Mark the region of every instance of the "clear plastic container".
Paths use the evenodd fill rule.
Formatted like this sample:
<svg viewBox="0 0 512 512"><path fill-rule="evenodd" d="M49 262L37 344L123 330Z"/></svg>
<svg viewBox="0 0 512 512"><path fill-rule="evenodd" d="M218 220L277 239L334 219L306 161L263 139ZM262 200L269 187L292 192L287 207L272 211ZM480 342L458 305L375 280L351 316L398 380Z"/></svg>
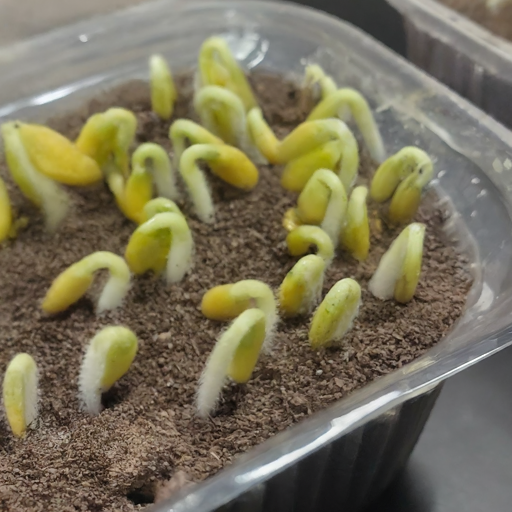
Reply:
<svg viewBox="0 0 512 512"><path fill-rule="evenodd" d="M433 0L386 0L403 15L406 32L408 58L420 67L451 87L507 126L512 127L512 110L510 106L510 98L512 94L512 43L492 33L463 15Z"/></svg>
<svg viewBox="0 0 512 512"><path fill-rule="evenodd" d="M197 3L165 0L76 25L0 50L0 123L9 118L39 120L74 107L108 87L131 78L147 76L147 56L153 52L162 52L176 69L192 67L203 39L213 33L226 36L236 55L247 68L261 67L299 77L310 60L321 64L341 84L361 89L373 106L389 154L408 144L418 144L435 157L437 175L434 185L457 212L448 228L474 256L475 284L465 314L453 331L438 345L420 359L375 382L243 455L237 462L201 484L176 496L172 502L154 508L159 511L285 511L357 510L381 490L409 456L429 414L443 380L512 343L512 134L481 111L350 25L313 10L282 3L234 1Z"/></svg>

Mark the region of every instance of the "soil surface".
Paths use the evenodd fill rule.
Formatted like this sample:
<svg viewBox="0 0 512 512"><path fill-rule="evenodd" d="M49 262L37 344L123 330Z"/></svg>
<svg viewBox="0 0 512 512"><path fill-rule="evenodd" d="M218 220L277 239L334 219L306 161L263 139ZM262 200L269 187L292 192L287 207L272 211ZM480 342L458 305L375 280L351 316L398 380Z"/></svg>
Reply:
<svg viewBox="0 0 512 512"><path fill-rule="evenodd" d="M490 31L499 36L512 41L512 3L510 1L495 9L487 7L487 0L436 0L459 12L486 28Z"/></svg>
<svg viewBox="0 0 512 512"><path fill-rule="evenodd" d="M206 421L195 417L194 402L198 379L214 343L225 324L207 320L200 312L201 297L211 286L246 279L260 279L276 289L296 260L287 254L281 216L297 199L279 186L279 167L262 166L259 186L249 193L242 193L210 177L217 212L215 225L207 226L194 219L186 202L180 204L188 217L196 245L194 270L180 284L169 287L152 275L135 278L125 303L119 310L97 317L94 309L101 282L66 313L51 318L40 312L40 302L53 279L66 267L95 250L108 250L122 255L135 225L122 216L105 186L71 191L75 209L54 237L45 234L41 216L26 203L8 177L4 162L0 173L6 179L17 214L30 216L29 226L0 251L0 368L4 369L16 352L28 352L36 359L40 372L40 418L24 439L13 439L4 416L0 417L0 510L5 511L133 511L179 488L212 475L246 450L372 381L412 361L441 340L462 313L471 281L465 259L443 240L443 225L448 213L438 208L432 191L425 199L416 220L427 223L422 277L415 298L405 306L377 300L366 289L380 258L399 231L380 223L373 211L371 255L361 264L340 253L327 272L324 293L340 278L357 278L363 289L361 312L341 348L311 351L307 338L310 317L280 322L272 355L261 357L248 385L227 385L217 412ZM132 367L105 397L105 410L95 418L80 411L77 395L77 378L85 346L100 327L122 323L135 331L141 345ZM50 125L73 139L89 115L115 105L135 110L139 121L137 142L150 141L161 143L172 153L167 136L169 123L160 122L150 111L148 86L134 81L108 93L66 117L49 121ZM266 117L280 137L304 120L311 106L292 85L272 76L258 75L252 81ZM182 78L175 118L191 115L190 80ZM364 182L376 167L363 150L360 173Z"/></svg>

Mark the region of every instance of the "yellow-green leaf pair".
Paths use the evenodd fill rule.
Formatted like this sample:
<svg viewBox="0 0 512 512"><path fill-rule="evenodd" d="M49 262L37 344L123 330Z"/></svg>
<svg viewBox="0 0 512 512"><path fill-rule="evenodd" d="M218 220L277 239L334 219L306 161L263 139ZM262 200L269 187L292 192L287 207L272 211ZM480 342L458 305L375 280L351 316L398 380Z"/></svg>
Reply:
<svg viewBox="0 0 512 512"><path fill-rule="evenodd" d="M160 55L152 55L149 61L151 99L152 111L156 113L162 120L169 120L173 112L175 102L177 97L177 93L170 68L165 59Z"/></svg>
<svg viewBox="0 0 512 512"><path fill-rule="evenodd" d="M338 175L346 190L350 189L356 177L359 165L359 155L357 141L348 127L340 119L324 119L305 122L296 127L292 132L280 142L264 119L260 108L253 108L248 115L248 124L251 138L255 144L268 161L273 164L286 164L281 179L281 183L283 187L291 191L300 192L316 170L324 168L334 170Z"/></svg>
<svg viewBox="0 0 512 512"><path fill-rule="evenodd" d="M138 349L138 341L136 336L130 329L120 326L110 326L104 328L93 337L85 353L79 375L79 387L80 397L84 410L90 414L95 415L101 413L101 395L112 387L129 369L134 359Z"/></svg>
<svg viewBox="0 0 512 512"><path fill-rule="evenodd" d="M395 223L405 223L410 221L416 213L420 203L423 189L433 177L433 164L428 155L420 149L415 147L406 147L386 160L378 169L372 181L371 188L371 198L378 202L384 202L391 198L389 213L390 220Z"/></svg>
<svg viewBox="0 0 512 512"><path fill-rule="evenodd" d="M127 218L139 224L143 222L145 217L144 207L153 198L153 183L155 183L158 196L171 199L176 198L177 194L175 179L168 154L160 145L152 143L144 143L137 148L132 156L132 169L127 181L120 172L112 172L107 175L107 180L109 187L113 194L120 209Z"/></svg>
<svg viewBox="0 0 512 512"><path fill-rule="evenodd" d="M406 227L393 242L387 252L383 255L377 268L369 284L369 291L379 299L386 300L394 297L397 302L406 303L413 298L420 277L425 229L425 225L418 223L413 223Z"/></svg>
<svg viewBox="0 0 512 512"><path fill-rule="evenodd" d="M11 175L25 197L43 211L49 231L55 230L67 215L69 203L68 195L57 183L76 186L86 185L99 181L102 176L100 169L94 160L81 152L79 148L66 138L54 131L44 126L28 124L15 121L2 124L1 130L4 142L6 158ZM6 209L6 198L2 197L3 209Z"/></svg>

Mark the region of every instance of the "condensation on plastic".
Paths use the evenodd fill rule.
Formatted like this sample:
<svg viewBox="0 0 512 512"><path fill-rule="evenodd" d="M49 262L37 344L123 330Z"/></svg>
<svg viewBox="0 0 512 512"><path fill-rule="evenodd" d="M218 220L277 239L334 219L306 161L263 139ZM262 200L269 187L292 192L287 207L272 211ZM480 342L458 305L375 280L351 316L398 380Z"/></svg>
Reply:
<svg viewBox="0 0 512 512"><path fill-rule="evenodd" d="M461 14L433 0L385 0L393 6L403 15L406 32L408 58L420 67L451 87L507 126L512 127L512 110L509 105L512 94L512 43L492 33Z"/></svg>
<svg viewBox="0 0 512 512"><path fill-rule="evenodd" d="M42 120L75 107L100 91L133 77L147 78L147 57L156 50L167 57L175 70L193 67L201 43L209 34L222 34L246 68L265 68L299 78L307 62L318 62L342 85L356 87L366 95L374 109L389 154L411 143L422 147L434 157L437 174L433 184L456 211L448 231L457 235L463 248L473 254L476 279L465 315L450 334L422 358L371 384L241 456L235 463L206 481L175 496L171 502L154 507L158 512L261 511L357 510L384 487L408 457L424 425L443 380L512 343L512 134L481 111L350 25L313 10L280 3L233 1L204 3L169 1L146 5L76 25L0 50L0 123L9 118Z"/></svg>

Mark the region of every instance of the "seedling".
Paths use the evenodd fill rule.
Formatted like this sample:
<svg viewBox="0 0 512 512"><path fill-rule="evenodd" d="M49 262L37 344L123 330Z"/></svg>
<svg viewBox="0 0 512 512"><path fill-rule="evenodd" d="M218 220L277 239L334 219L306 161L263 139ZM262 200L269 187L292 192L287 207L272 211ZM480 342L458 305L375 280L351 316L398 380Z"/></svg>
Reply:
<svg viewBox="0 0 512 512"><path fill-rule="evenodd" d="M72 186L86 186L102 180L102 174L100 168L94 160L81 152L71 141L57 132L45 126L33 124L28 124L16 121L16 125L21 142L32 164L38 172L59 183Z"/></svg>
<svg viewBox="0 0 512 512"><path fill-rule="evenodd" d="M1 126L4 143L6 159L11 175L25 197L43 211L47 229L51 232L55 231L67 215L69 204L69 198L66 192L54 181L40 172L31 159L20 133L22 124L17 122L8 122Z"/></svg>
<svg viewBox="0 0 512 512"><path fill-rule="evenodd" d="M111 108L105 112L92 115L82 129L76 142L77 149L94 159L107 177L111 172L119 172L126 178L129 173L129 149L134 140L137 126L137 119L131 111L120 108Z"/></svg>
<svg viewBox="0 0 512 512"><path fill-rule="evenodd" d="M230 320L238 316L247 309L255 307L262 310L265 314L266 320L266 331L267 335L264 350L269 351L274 328L278 320L276 300L272 291L269 286L262 282L255 280L243 280L236 283L217 286L209 290L203 297L201 307L202 313L208 318L215 320L225 321Z"/></svg>
<svg viewBox="0 0 512 512"><path fill-rule="evenodd" d="M308 255L301 258L288 273L282 283L279 292L279 296L280 310L284 315L289 317L308 314L320 299L324 279L325 263L321 257L316 255Z"/></svg>
<svg viewBox="0 0 512 512"><path fill-rule="evenodd" d="M0 177L0 244L9 237L12 232L13 220L11 205L9 195L4 181Z"/></svg>
<svg viewBox="0 0 512 512"><path fill-rule="evenodd" d="M112 387L121 377L127 373L134 359L138 349L138 341L136 336L130 329L120 326L110 326L104 328L93 337L84 356L79 377L79 394L84 410L91 415L98 415L101 411L101 395Z"/></svg>
<svg viewBox="0 0 512 512"><path fill-rule="evenodd" d="M174 167L179 168L181 157L186 148L186 144L188 140L189 145L202 144L224 144L223 140L209 132L207 129L196 123L187 119L177 119L171 126L169 132L169 137L172 142L174 154Z"/></svg>
<svg viewBox="0 0 512 512"><path fill-rule="evenodd" d="M131 236L125 252L125 258L131 271L139 275L151 270L158 275L165 269L166 280L168 284L175 283L181 281L186 273L192 266L193 241L192 236L186 220L181 214L168 212L166 213L158 213L138 227Z"/></svg>
<svg viewBox="0 0 512 512"><path fill-rule="evenodd" d="M260 309L252 308L244 311L236 318L225 332L220 336L211 353L200 379L196 403L199 416L206 417L214 410L227 377L238 383L246 383L250 378L256 364L266 336L266 316Z"/></svg>
<svg viewBox="0 0 512 512"><path fill-rule="evenodd" d="M378 169L372 181L370 193L372 198L378 202L384 202L392 196L389 212L389 219L395 223L405 223L411 220L416 213L420 203L423 189L433 177L433 164L428 155L421 149L414 147L406 147L386 160Z"/></svg>
<svg viewBox="0 0 512 512"><path fill-rule="evenodd" d="M3 400L6 416L11 429L14 435L21 438L25 433L27 428L33 424L37 417L38 413L38 373L37 366L33 358L29 354L21 353L15 356L10 362L6 371L3 382Z"/></svg>
<svg viewBox="0 0 512 512"><path fill-rule="evenodd" d="M317 246L317 254L323 259L327 266L329 266L334 256L334 246L332 240L326 232L318 226L302 225L290 232L287 236L286 241L289 253L293 256L301 256L307 253L312 245Z"/></svg>
<svg viewBox="0 0 512 512"><path fill-rule="evenodd" d="M339 281L333 286L317 309L313 317L309 333L309 337L310 343L313 349L330 346L335 343L340 342L345 335L352 327L354 319L357 317L361 300L361 289L358 283L354 279L347 278Z"/></svg>
<svg viewBox="0 0 512 512"><path fill-rule="evenodd" d="M197 214L201 222L210 223L214 221L214 204L204 174L198 165L199 160L206 162L213 173L224 181L237 188L248 191L254 188L258 182L259 176L257 168L242 151L232 146L211 144L196 144L185 150L180 161L180 172L186 185Z"/></svg>
<svg viewBox="0 0 512 512"><path fill-rule="evenodd" d="M382 300L388 300L394 297L397 302L406 303L413 298L420 277L425 229L425 225L420 223L413 223L406 227L392 243L389 249L382 257L368 287L371 293L376 297Z"/></svg>
<svg viewBox="0 0 512 512"><path fill-rule="evenodd" d="M335 173L326 169L319 169L313 174L300 194L298 199L297 206L294 213L288 212L285 215L285 227L290 227L304 224L311 225L318 225L329 235L334 245L337 245L340 231L344 218L347 205L347 197L343 185Z"/></svg>
<svg viewBox="0 0 512 512"><path fill-rule="evenodd" d="M286 137L282 141L278 140L264 119L260 108L255 108L248 113L248 125L251 138L260 151L271 164L286 164L281 180L282 187L292 191L300 192L316 170L322 168L334 170L347 190L350 188L357 174L359 163L359 155L357 141L347 126L340 119L326 119L302 123Z"/></svg>
<svg viewBox="0 0 512 512"><path fill-rule="evenodd" d="M144 143L137 148L132 157L132 171L126 183L122 173L115 171L110 173L107 177L107 181L119 207L126 217L138 223L144 222L144 207L151 199L153 195L153 180L155 183L157 192L160 197L176 198L177 194L174 174L172 170L170 160L165 150L157 144L151 143Z"/></svg>
<svg viewBox="0 0 512 512"><path fill-rule="evenodd" d="M169 120L172 115L177 94L171 71L169 66L165 59L160 55L152 55L149 61L150 77L151 100L152 110L163 120Z"/></svg>
<svg viewBox="0 0 512 512"><path fill-rule="evenodd" d="M359 261L364 261L368 256L370 244L370 232L366 200L368 192L368 189L364 186L359 186L354 189L350 197L343 227L340 233L340 240L341 244L353 257Z"/></svg>
<svg viewBox="0 0 512 512"><path fill-rule="evenodd" d="M372 158L379 162L383 161L385 157L385 151L384 146L380 132L367 101L358 91L348 88L341 88L325 97L313 110L308 116L307 121L311 121L325 119L335 117L346 118L346 111L350 110L351 115L359 129Z"/></svg>
<svg viewBox="0 0 512 512"><path fill-rule="evenodd" d="M204 87L210 85L214 85L226 88L236 94L242 101L247 112L257 105L253 92L243 71L232 54L226 42L222 39L218 37L211 37L204 42L200 51L198 64L199 66L199 73L200 87Z"/></svg>
<svg viewBox="0 0 512 512"><path fill-rule="evenodd" d="M160 197L151 200L144 206L143 211L143 222L146 222L157 214L162 213L175 213L181 215L183 215L179 207L172 200L165 198Z"/></svg>
<svg viewBox="0 0 512 512"><path fill-rule="evenodd" d="M66 269L54 280L43 301L42 308L46 313L53 314L62 312L81 298L87 292L93 281L95 271L102 269L109 269L110 276L98 300L97 312L101 313L104 311L114 309L120 306L130 286L130 271L124 259L110 252L100 251L89 255Z"/></svg>
<svg viewBox="0 0 512 512"><path fill-rule="evenodd" d="M311 89L314 97L324 99L331 94L337 91L338 88L332 77L326 74L322 67L316 64L311 64L306 67L305 71L304 88Z"/></svg>

